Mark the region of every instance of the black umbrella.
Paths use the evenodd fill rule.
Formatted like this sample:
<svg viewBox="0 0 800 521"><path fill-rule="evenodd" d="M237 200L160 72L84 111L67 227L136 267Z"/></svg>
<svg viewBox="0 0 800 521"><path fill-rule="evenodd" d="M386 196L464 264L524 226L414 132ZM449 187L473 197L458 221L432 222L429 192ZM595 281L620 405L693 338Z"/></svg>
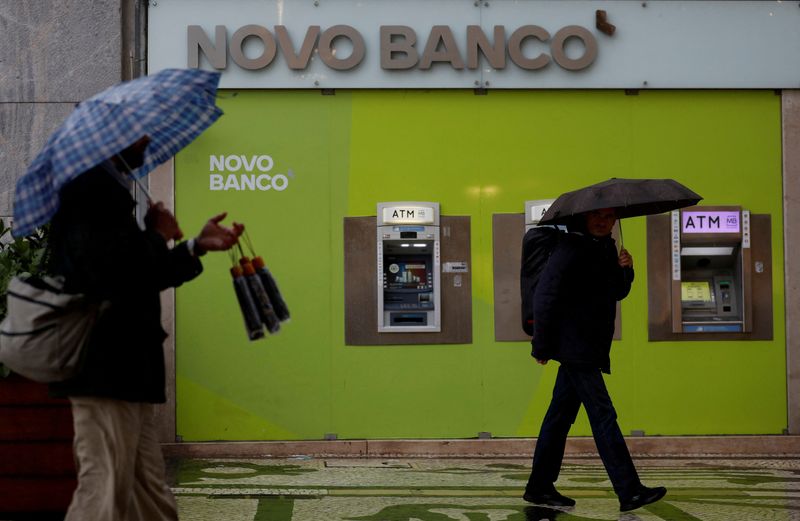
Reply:
<svg viewBox="0 0 800 521"><path fill-rule="evenodd" d="M671 179L629 179L613 178L606 181L563 194L557 198L542 217L539 224L565 224L574 216L596 210L611 208L615 210L618 218L623 218L657 214L697 204L702 197L678 182Z"/></svg>
<svg viewBox="0 0 800 521"><path fill-rule="evenodd" d="M671 179L629 179L613 178L606 181L563 194L557 198L542 217L539 224L565 224L572 216L606 208L614 208L618 218L633 217L661 213L697 204L702 197L678 182Z"/></svg>
<svg viewBox="0 0 800 521"><path fill-rule="evenodd" d="M273 314L279 322L285 322L291 317L288 308L275 279L266 265L262 257L256 255L246 229L243 236L247 246L253 256L252 260L252 264L269 301L273 309Z"/></svg>
<svg viewBox="0 0 800 521"><path fill-rule="evenodd" d="M254 340L264 337L263 324L259 315L258 309L248 286L247 280L245 279L243 269L239 266L233 266L230 271L233 278L233 283L237 299L239 303L242 314L245 324L246 331L249 339Z"/></svg>

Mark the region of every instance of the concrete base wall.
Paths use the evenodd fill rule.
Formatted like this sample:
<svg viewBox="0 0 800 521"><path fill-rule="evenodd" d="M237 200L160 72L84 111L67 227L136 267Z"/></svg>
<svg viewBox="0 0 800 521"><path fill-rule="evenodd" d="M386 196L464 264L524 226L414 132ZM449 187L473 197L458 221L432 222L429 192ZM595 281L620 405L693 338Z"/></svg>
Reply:
<svg viewBox="0 0 800 521"><path fill-rule="evenodd" d="M514 439L396 440L352 440L285 442L214 442L162 444L164 454L171 457L196 458L283 458L295 456L358 458L365 457L385 458L414 457L457 458L532 457L536 439L520 438ZM631 437L626 439L629 448L634 457L800 457L800 436L687 436L683 437ZM591 437L572 437L567 440L566 457L597 457L596 447Z"/></svg>

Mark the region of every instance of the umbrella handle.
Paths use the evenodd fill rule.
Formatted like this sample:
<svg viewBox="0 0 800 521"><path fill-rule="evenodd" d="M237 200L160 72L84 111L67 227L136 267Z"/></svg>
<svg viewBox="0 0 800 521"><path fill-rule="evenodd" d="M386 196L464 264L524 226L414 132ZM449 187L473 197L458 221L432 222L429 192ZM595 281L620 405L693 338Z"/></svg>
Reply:
<svg viewBox="0 0 800 521"><path fill-rule="evenodd" d="M149 203L153 203L153 199L151 195L140 179L135 176L132 172L128 164L120 154L116 154L115 156L120 162L123 167L124 173L130 177L146 197Z"/></svg>

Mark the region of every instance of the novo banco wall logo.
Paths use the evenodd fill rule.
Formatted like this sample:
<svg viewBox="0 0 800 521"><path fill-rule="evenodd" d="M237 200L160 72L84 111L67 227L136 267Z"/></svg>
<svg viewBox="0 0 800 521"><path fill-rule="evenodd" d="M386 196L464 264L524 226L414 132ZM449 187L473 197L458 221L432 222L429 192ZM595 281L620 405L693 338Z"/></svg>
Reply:
<svg viewBox="0 0 800 521"><path fill-rule="evenodd" d="M226 191L230 190L239 191L248 190L271 191L281 192L287 189L289 185L289 179L293 177L293 173L290 168L286 174L271 172L275 163L270 155L252 155L248 156L242 155L209 155L209 190L214 191Z"/></svg>

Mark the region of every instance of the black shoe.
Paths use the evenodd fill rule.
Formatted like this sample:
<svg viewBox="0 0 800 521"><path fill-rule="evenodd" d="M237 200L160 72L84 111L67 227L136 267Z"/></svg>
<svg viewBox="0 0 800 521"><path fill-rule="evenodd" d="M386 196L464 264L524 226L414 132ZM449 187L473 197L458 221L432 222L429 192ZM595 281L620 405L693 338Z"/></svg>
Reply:
<svg viewBox="0 0 800 521"><path fill-rule="evenodd" d="M636 509L655 502L663 498L668 490L664 487L658 487L650 488L642 486L636 495L624 500L620 500L620 511L624 512Z"/></svg>
<svg viewBox="0 0 800 521"><path fill-rule="evenodd" d="M576 501L559 493L554 489L552 491L545 493L535 493L527 491L523 494L523 499L528 502L541 505L565 507L570 507L576 505Z"/></svg>

